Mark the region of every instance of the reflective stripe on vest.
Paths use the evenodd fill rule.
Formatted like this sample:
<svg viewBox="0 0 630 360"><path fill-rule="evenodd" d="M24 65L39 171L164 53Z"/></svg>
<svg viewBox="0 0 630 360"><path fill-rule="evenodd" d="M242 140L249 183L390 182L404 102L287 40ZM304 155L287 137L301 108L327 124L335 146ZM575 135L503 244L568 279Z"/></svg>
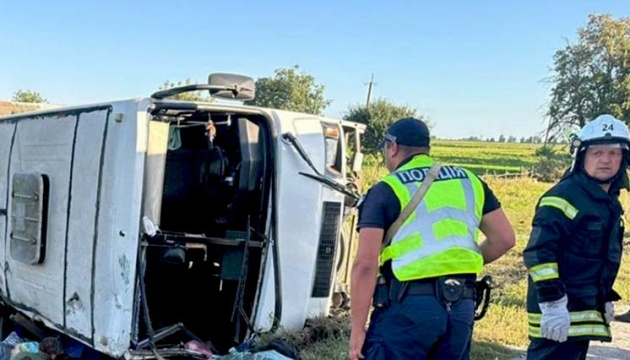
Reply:
<svg viewBox="0 0 630 360"><path fill-rule="evenodd" d="M393 238L391 244L382 251L380 260L381 264L391 259L393 272L399 280L403 281L461 273L478 273L482 271L483 259L477 242L479 232L478 227L481 219L484 196L482 184L472 173L464 169L446 166L445 165L420 204L403 224ZM433 162L429 156L417 156L394 173L387 176L382 180L390 186L398 198L402 209L408 204Z"/></svg>

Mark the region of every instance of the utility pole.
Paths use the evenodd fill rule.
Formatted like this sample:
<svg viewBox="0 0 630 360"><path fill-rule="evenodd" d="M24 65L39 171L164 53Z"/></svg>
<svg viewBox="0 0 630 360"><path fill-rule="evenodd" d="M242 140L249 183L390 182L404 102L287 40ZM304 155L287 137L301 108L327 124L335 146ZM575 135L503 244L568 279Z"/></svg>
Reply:
<svg viewBox="0 0 630 360"><path fill-rule="evenodd" d="M374 74L372 73L370 82L366 85L368 85L368 89L366 103L366 109L369 107L371 95L372 90L372 86L374 85L373 79L374 81Z"/></svg>

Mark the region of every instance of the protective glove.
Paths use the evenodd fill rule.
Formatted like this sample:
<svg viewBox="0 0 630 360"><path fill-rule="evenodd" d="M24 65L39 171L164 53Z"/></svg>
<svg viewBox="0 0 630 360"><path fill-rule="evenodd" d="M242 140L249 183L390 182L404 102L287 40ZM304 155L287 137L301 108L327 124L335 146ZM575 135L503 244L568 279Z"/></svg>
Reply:
<svg viewBox="0 0 630 360"><path fill-rule="evenodd" d="M610 324L613 321L615 313L614 306L615 305L611 302L606 302L605 305L605 314L606 322Z"/></svg>
<svg viewBox="0 0 630 360"><path fill-rule="evenodd" d="M567 296L565 295L557 301L544 302L538 303L542 313L541 324L541 335L545 338L559 342L563 342L567 340L569 329L571 322L570 316L567 308L568 300Z"/></svg>

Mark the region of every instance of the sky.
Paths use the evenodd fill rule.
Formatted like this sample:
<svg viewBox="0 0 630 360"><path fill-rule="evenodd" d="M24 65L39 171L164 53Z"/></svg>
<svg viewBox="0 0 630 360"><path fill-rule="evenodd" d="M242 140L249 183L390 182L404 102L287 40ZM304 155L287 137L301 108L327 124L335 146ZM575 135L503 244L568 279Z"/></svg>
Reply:
<svg viewBox="0 0 630 360"><path fill-rule="evenodd" d="M515 136L519 138L538 134L545 127L550 85L544 81L552 74L553 54L575 38L578 28L584 26L590 13L608 13L616 17L630 15L630 1L591 1L579 0L545 1L364 1L228 1L186 0L177 1L63 0L53 2L0 0L0 99L10 99L17 90L34 90L54 104L74 105L149 96L167 80L176 82L187 79L203 84L211 72L234 72L255 78L273 75L275 69L297 65L325 87L325 96L333 101L325 114L341 118L351 106L365 104L370 77L374 73L372 100L381 97L400 105L410 106L430 119L435 137L446 138Z"/></svg>

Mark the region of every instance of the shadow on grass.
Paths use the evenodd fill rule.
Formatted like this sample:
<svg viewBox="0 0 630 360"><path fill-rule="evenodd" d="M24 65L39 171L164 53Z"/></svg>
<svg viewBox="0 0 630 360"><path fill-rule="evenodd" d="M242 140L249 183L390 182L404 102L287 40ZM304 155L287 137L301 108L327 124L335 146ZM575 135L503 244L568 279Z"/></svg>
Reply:
<svg viewBox="0 0 630 360"><path fill-rule="evenodd" d="M470 359L473 360L507 360L524 359L525 350L520 350L508 347L503 345L481 341L474 341L472 347Z"/></svg>

